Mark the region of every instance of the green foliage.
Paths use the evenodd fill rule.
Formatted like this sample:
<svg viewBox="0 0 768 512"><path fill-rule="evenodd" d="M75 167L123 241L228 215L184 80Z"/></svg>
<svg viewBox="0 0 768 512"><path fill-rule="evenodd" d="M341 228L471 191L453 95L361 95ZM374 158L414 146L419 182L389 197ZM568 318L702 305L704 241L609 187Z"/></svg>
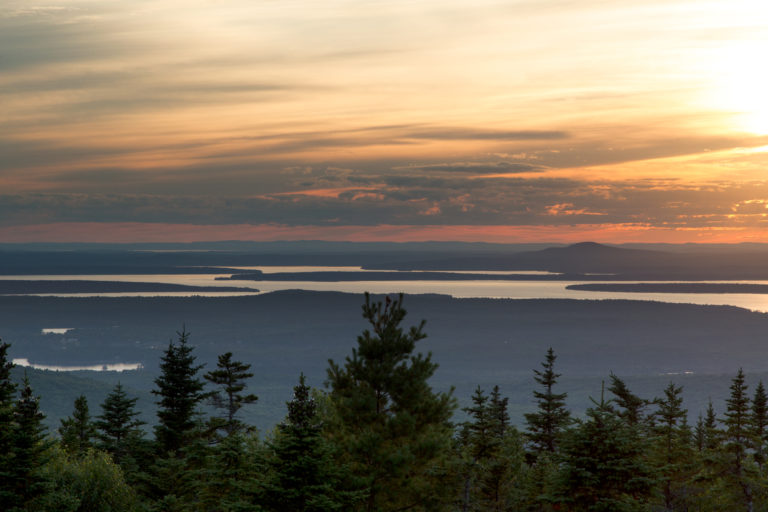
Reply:
<svg viewBox="0 0 768 512"><path fill-rule="evenodd" d="M631 425L639 425L644 418L644 409L649 405L648 401L639 397L631 392L623 380L612 373L609 376L611 384L608 389L615 397L610 401L618 407L617 415L624 421Z"/></svg>
<svg viewBox="0 0 768 512"><path fill-rule="evenodd" d="M222 429L229 436L240 431L247 430L248 426L236 417L239 410L245 405L255 403L259 398L253 394L242 394L246 387L245 381L255 374L248 371L252 365L232 360L232 353L228 352L218 356L217 369L205 374L204 378L211 383L222 388L216 390L210 394L211 401L216 408L224 410L224 417L212 422L212 427L217 430Z"/></svg>
<svg viewBox="0 0 768 512"><path fill-rule="evenodd" d="M462 511L497 511L518 510L525 497L522 490L525 480L525 471L523 441L522 436L508 424L507 399L501 397L499 388L495 385L489 398L479 386L472 397L473 405L465 409L472 420L464 423L458 437L459 469L463 483L459 500Z"/></svg>
<svg viewBox="0 0 768 512"><path fill-rule="evenodd" d="M547 352L545 360L542 364L543 370L534 370L535 381L544 388L542 392L534 390L533 394L538 406L538 412L526 414L525 418L527 425L527 435L535 454L539 454L542 452L555 453L558 441L563 429L569 425L571 421L570 413L565 406L566 393L554 393L553 389L561 375L554 372L554 364L556 357L551 346Z"/></svg>
<svg viewBox="0 0 768 512"><path fill-rule="evenodd" d="M111 454L116 463L123 465L130 465L134 458L136 445L143 436L143 431L139 428L145 423L137 418L138 414L135 409L137 398L129 398L119 382L109 394L101 405L102 412L97 418L94 426L98 429L97 436L100 442L99 447Z"/></svg>
<svg viewBox="0 0 768 512"><path fill-rule="evenodd" d="M766 460L765 445L768 438L768 398L762 380L757 385L752 401L751 406L750 425L751 433L754 444L754 459L758 466L761 473Z"/></svg>
<svg viewBox="0 0 768 512"><path fill-rule="evenodd" d="M413 354L416 342L424 338L423 323L404 331L401 325L406 313L402 306L403 295L394 300L387 297L384 303L372 303L367 293L362 315L372 326L358 337L358 345L346 359L344 367L329 361L328 381L332 411L326 432L343 456L341 462L349 464L352 471L359 478L359 486L366 491L366 498L356 509L371 511L404 510L410 508L422 510L438 510L450 495L448 472L452 430L450 419L456 403L450 394L434 393L427 382L438 366L431 361L431 355Z"/></svg>
<svg viewBox="0 0 768 512"><path fill-rule="evenodd" d="M54 447L50 460L42 469L41 473L46 482L45 492L35 500L34 505L38 510L77 512L126 512L135 510L136 502L135 492L126 482L120 467L113 462L108 454L90 448L82 454L69 453Z"/></svg>
<svg viewBox="0 0 768 512"><path fill-rule="evenodd" d="M77 454L84 454L88 449L92 447L92 440L96 433L96 427L91 421L87 400L84 395L80 395L74 402L74 410L72 416L61 420L61 424L59 431L62 446L70 453Z"/></svg>
<svg viewBox="0 0 768 512"><path fill-rule="evenodd" d="M10 490L13 496L8 504L11 511L17 510L27 510L30 503L44 491L45 480L41 472L41 468L47 460L47 451L51 444L45 437L45 427L41 424L44 416L39 409L39 397L34 396L29 381L25 376L19 398L16 404L14 412L14 422L12 427L13 443L11 465L9 469Z"/></svg>
<svg viewBox="0 0 768 512"><path fill-rule="evenodd" d="M0 509L5 508L15 501L14 482L12 469L14 445L14 403L16 391L16 386L11 377L11 370L14 365L9 361L7 352L10 345L6 343L0 342Z"/></svg>
<svg viewBox="0 0 768 512"><path fill-rule="evenodd" d="M690 505L689 498L694 492L691 487L690 482L695 470L695 451L692 442L692 433L686 421L687 411L682 408L682 388L670 383L664 391L664 397L655 399L654 402L657 406L651 431L651 442L650 459L655 477L661 488L661 502L666 510L684 510Z"/></svg>
<svg viewBox="0 0 768 512"><path fill-rule="evenodd" d="M294 389L294 397L288 404L288 414L286 420L279 425L275 438L269 445L272 452L268 460L270 475L264 487L264 503L267 510L278 512L288 510L299 512L316 512L348 510L354 503L362 498L362 493L345 490L351 479L348 468L344 466L337 466L329 443L322 435L323 426L317 413L317 407L302 373L298 384Z"/></svg>
<svg viewBox="0 0 768 512"><path fill-rule="evenodd" d="M561 451L561 470L558 494L559 501L574 511L629 511L642 510L651 495L654 483L651 470L644 458L647 447L639 433L638 427L630 425L619 417L602 398L600 403L588 410L586 419L581 421L564 436Z"/></svg>
<svg viewBox="0 0 768 512"><path fill-rule="evenodd" d="M159 397L157 415L159 423L155 428L155 435L161 455L173 452L178 454L191 440L199 413L198 406L208 396L203 392L204 384L196 375L203 365L194 365L196 357L192 355L193 348L188 343L189 333L184 330L177 332L178 340L175 344L172 340L161 359L161 374L155 381L157 388L151 392Z"/></svg>

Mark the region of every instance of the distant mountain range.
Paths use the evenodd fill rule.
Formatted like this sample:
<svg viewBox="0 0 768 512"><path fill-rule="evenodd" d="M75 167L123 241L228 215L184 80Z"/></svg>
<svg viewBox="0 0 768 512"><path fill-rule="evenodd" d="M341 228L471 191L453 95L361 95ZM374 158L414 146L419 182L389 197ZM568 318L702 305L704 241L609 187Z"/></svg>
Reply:
<svg viewBox="0 0 768 512"><path fill-rule="evenodd" d="M592 274L613 275L612 279L645 280L713 280L768 279L768 249L760 246L733 246L732 251L716 250L667 251L617 247L590 242L584 242L562 247L553 247L504 255L480 256L474 257L470 256L400 263L392 266L401 270L537 270L574 275L588 275ZM378 269L392 268L385 264L367 267Z"/></svg>

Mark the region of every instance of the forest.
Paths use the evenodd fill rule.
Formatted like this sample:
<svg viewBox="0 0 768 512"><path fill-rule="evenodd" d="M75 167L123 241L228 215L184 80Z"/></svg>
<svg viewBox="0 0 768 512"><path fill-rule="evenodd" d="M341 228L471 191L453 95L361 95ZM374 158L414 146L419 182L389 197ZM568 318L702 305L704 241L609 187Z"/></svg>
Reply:
<svg viewBox="0 0 768 512"><path fill-rule="evenodd" d="M558 386L557 356L551 348L543 354L540 367L532 369L531 397L538 406L518 425L511 424L506 397L498 386L476 389L461 421L456 421L458 405L452 391L434 391L429 382L438 368L430 353L420 353L415 345L425 337L424 322L408 325L402 296L373 300L367 294L361 311L367 326L344 361L329 360L323 389L310 389L303 374L297 375L292 399L286 405L285 418L264 437L241 417L245 409L259 406L258 397L247 388L252 366L228 351L218 356L216 368L204 373L185 329L164 350L154 388L157 422L148 433L135 408L136 400L118 383L97 407L80 396L55 432L45 429L37 395L26 378L14 381L7 343L0 343L0 509L11 511L356 511L768 511L768 396L761 382L750 390L740 369L732 379L723 414L717 415L712 402L692 425L683 404L683 388L671 382L660 397L642 397L633 393L622 379L611 373L583 417L575 418ZM215 414L202 414L204 404L213 407Z"/></svg>

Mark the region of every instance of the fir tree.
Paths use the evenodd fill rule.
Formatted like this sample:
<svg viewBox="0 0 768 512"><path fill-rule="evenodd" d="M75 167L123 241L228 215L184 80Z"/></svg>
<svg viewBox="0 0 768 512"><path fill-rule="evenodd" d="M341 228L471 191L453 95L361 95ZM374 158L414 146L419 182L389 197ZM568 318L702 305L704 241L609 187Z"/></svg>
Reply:
<svg viewBox="0 0 768 512"><path fill-rule="evenodd" d="M10 470L13 496L9 510L24 509L33 500L44 492L45 482L42 473L42 468L46 460L45 454L50 445L45 436L45 428L42 422L45 417L39 408L39 397L34 396L28 378L25 374L20 395L15 407L13 433L13 458Z"/></svg>
<svg viewBox="0 0 768 512"><path fill-rule="evenodd" d="M116 463L124 465L127 457L133 458L131 452L136 446L137 441L143 437L143 433L140 427L146 423L138 419L139 413L134 409L138 398L128 398L121 383L117 383L101 405L102 414L98 416L94 426L98 429L97 437L100 441L100 448L112 454Z"/></svg>
<svg viewBox="0 0 768 512"><path fill-rule="evenodd" d="M652 472L643 459L646 448L644 441L638 434L638 428L630 425L616 415L616 413L602 398L600 403L595 403L596 407L588 409L586 419L581 421L564 436L562 444L562 461L559 493L561 502L568 505L570 511L604 511L637 510L648 501L653 485Z"/></svg>
<svg viewBox="0 0 768 512"><path fill-rule="evenodd" d="M361 494L342 490L349 477L344 467L337 467L327 442L322 436L322 425L317 413L317 406L310 394L310 388L306 384L303 373L294 389L294 397L288 404L288 414L286 420L278 426L278 431L274 440L270 445L272 452L269 463L271 477L266 486L264 498L268 510L280 512L289 510L299 512L319 512L341 510L348 510L351 503L360 498Z"/></svg>
<svg viewBox="0 0 768 512"><path fill-rule="evenodd" d="M509 418L507 408L508 399L502 397L497 385L493 389L489 398L479 386L472 397L473 405L463 410L470 416L470 421L466 422L459 437L464 483L461 499L462 511L509 510L513 505L519 505L520 497L521 472L523 464L523 450L521 437L515 429L509 426Z"/></svg>
<svg viewBox="0 0 768 512"><path fill-rule="evenodd" d="M705 450L711 453L719 449L722 439L722 434L717 425L718 421L712 402L709 400L704 423L705 440L704 444Z"/></svg>
<svg viewBox="0 0 768 512"><path fill-rule="evenodd" d="M65 450L70 453L80 455L84 454L88 449L92 447L92 440L96 434L96 430L95 426L91 421L87 400L84 395L80 395L74 402L74 410L72 416L67 418L61 419L61 425L58 430L61 437L61 443Z"/></svg>
<svg viewBox="0 0 768 512"><path fill-rule="evenodd" d="M564 428L568 426L571 420L570 413L565 406L566 393L555 394L553 390L557 380L561 375L554 372L554 363L556 359L552 348L550 347L547 352L545 360L542 364L543 370L534 370L535 375L534 380L543 387L543 391L534 391L533 394L538 406L538 412L525 414L525 419L528 426L528 437L533 447L534 452L538 454L542 452L554 453L557 448L558 440Z"/></svg>
<svg viewBox="0 0 768 512"><path fill-rule="evenodd" d="M611 384L608 389L615 397L610 401L619 407L618 416L631 425L639 425L644 418L644 414L643 410L648 406L649 402L632 393L626 385L623 380L618 377L614 374L610 373L610 378Z"/></svg>
<svg viewBox="0 0 768 512"><path fill-rule="evenodd" d="M187 445L191 438L198 414L198 406L208 396L203 392L204 384L196 375L203 365L195 365L196 357L192 355L193 348L188 343L189 334L184 329L178 333L178 340L175 344L172 340L161 359L161 375L154 380L157 388L151 392L159 397L157 414L159 423L155 428L155 434L161 455L174 451L179 456L179 451Z"/></svg>
<svg viewBox="0 0 768 512"><path fill-rule="evenodd" d="M653 461L655 468L655 475L661 484L665 510L678 510L686 508L685 498L688 493L686 486L687 482L693 471L693 448L690 443L691 432L686 420L687 410L682 408L682 388L670 383L664 391L664 397L654 400L658 408L654 415L656 419L653 429Z"/></svg>
<svg viewBox="0 0 768 512"><path fill-rule="evenodd" d="M503 437L510 426L510 418L508 410L509 397L501 397L499 385L495 385L490 394L489 411L496 432L495 432L498 437Z"/></svg>
<svg viewBox="0 0 768 512"><path fill-rule="evenodd" d="M751 432L754 443L754 458L758 466L761 473L765 462L765 444L768 437L768 398L762 380L757 385L752 401L750 422Z"/></svg>
<svg viewBox="0 0 768 512"><path fill-rule="evenodd" d="M9 344L0 342L0 509L6 509L12 501L15 494L13 490L14 486L12 479L12 464L14 444L14 403L16 395L16 386L11 377L11 370L14 365L8 359Z"/></svg>
<svg viewBox="0 0 768 512"><path fill-rule="evenodd" d="M224 411L225 416L212 422L212 428L217 429L223 429L228 436L248 428L243 422L236 417L239 410L245 405L255 403L259 398L253 394L242 394L246 387L245 381L255 374L248 371L252 365L232 360L232 353L228 352L218 356L217 369L205 374L204 378L211 383L222 388L211 393L211 400L214 406Z"/></svg>
<svg viewBox="0 0 768 512"><path fill-rule="evenodd" d="M358 337L358 346L346 360L343 367L330 360L328 374L332 422L327 431L366 491L366 498L361 508L370 512L376 511L416 509L431 510L449 498L450 492L442 487L447 483L447 461L450 451L452 429L449 421L455 406L455 401L450 394L434 393L427 382L437 368L430 355L413 354L416 342L424 338L423 323L405 332L400 325L407 313L402 307L402 295L393 300L387 297L385 303L372 303L367 293L362 315L372 326Z"/></svg>
<svg viewBox="0 0 768 512"><path fill-rule="evenodd" d="M750 481L751 477L747 462L748 451L753 444L753 438L750 426L750 407L749 398L746 392L748 387L745 383L745 378L741 368L732 381L730 397L727 401L727 408L725 417L722 421L725 427L724 435L725 449L728 455L724 468L727 480L734 488L738 487L742 493L742 501L746 510L751 511L753 506L753 489Z"/></svg>

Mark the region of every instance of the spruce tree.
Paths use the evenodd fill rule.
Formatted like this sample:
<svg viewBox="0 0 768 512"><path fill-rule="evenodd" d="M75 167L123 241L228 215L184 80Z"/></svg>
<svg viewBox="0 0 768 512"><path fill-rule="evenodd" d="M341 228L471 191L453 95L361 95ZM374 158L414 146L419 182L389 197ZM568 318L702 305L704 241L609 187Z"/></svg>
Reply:
<svg viewBox="0 0 768 512"><path fill-rule="evenodd" d="M577 423L563 438L561 450L561 471L559 487L559 501L573 511L607 511L640 510L649 499L653 486L652 470L644 460L646 449L645 441L638 434L638 428L627 423L602 399L588 410L586 419Z"/></svg>
<svg viewBox="0 0 768 512"><path fill-rule="evenodd" d="M685 500L688 493L686 485L689 478L693 472L693 447L690 443L691 433L686 420L687 410L682 408L682 388L671 383L664 389L664 397L653 400L658 408L654 415L656 420L652 429L653 439L652 461L654 466L654 472L661 485L665 510L679 510L687 508Z"/></svg>
<svg viewBox="0 0 768 512"><path fill-rule="evenodd" d="M61 437L61 441L62 445L66 451L72 454L83 455L87 450L93 446L92 441L96 434L95 426L92 422L86 397L81 395L74 401L74 410L71 417L61 419L61 425L58 430Z"/></svg>
<svg viewBox="0 0 768 512"><path fill-rule="evenodd" d="M228 352L218 356L217 369L205 374L204 378L211 383L221 388L214 391L209 395L215 408L223 410L224 418L217 418L211 424L214 429L223 429L228 436L248 428L249 427L236 417L238 412L244 405L255 403L258 399L256 395L243 393L247 386L245 381L255 374L249 372L251 365L232 360L232 353Z"/></svg>
<svg viewBox="0 0 768 512"><path fill-rule="evenodd" d="M717 426L718 420L712 403L710 398L708 405L704 422L705 442L705 450L709 452L713 452L719 449L722 441L722 433Z"/></svg>
<svg viewBox="0 0 768 512"><path fill-rule="evenodd" d="M159 397L157 415L159 422L155 429L155 434L161 456L174 451L178 456L180 450L190 442L199 412L198 407L207 396L203 391L204 383L196 375L203 365L195 365L196 356L192 355L193 347L188 344L189 334L184 330L177 332L178 338L177 342L170 341L167 349L161 359L161 375L155 379L156 388L151 392Z"/></svg>
<svg viewBox="0 0 768 512"><path fill-rule="evenodd" d="M490 396L486 395L479 385L472 397L472 405L464 409L470 417L470 421L465 422L458 440L460 447L461 471L464 481L460 502L462 511L508 510L519 505L522 493L521 487L524 453L521 436L515 429L509 426L509 416L507 410L508 399L502 397L498 386L494 386Z"/></svg>
<svg viewBox="0 0 768 512"><path fill-rule="evenodd" d="M551 346L547 352L545 360L542 364L543 370L534 370L535 381L543 387L543 391L533 391L538 408L538 412L525 414L525 419L528 426L527 434L536 455L542 452L554 453L557 448L558 440L562 432L571 422L570 411L566 409L565 404L567 393L554 393L553 389L561 375L554 372L554 364L556 357Z"/></svg>
<svg viewBox="0 0 768 512"><path fill-rule="evenodd" d="M144 436L140 427L146 423L138 419L139 413L134 409L138 398L129 398L125 392L122 386L119 382L107 396L101 406L102 414L96 417L95 426L98 430L97 435L100 442L99 447L111 454L116 463L124 465L127 457L133 458L131 453L138 440Z"/></svg>
<svg viewBox="0 0 768 512"><path fill-rule="evenodd" d="M765 444L768 437L768 395L766 395L765 389L762 380L757 385L752 401L751 408L750 424L752 436L754 443L754 458L761 473L766 459L765 454Z"/></svg>
<svg viewBox="0 0 768 512"><path fill-rule="evenodd" d="M644 409L648 406L649 402L632 393L626 385L624 381L614 374L610 373L610 378L611 384L608 389L615 397L610 401L620 408L617 412L618 416L631 425L639 425L644 417Z"/></svg>
<svg viewBox="0 0 768 512"><path fill-rule="evenodd" d="M14 412L16 393L16 384L12 381L11 372L14 365L8 358L9 344L0 342L0 509L6 509L8 504L12 501L15 494L13 490L14 485L12 479L12 463L14 447Z"/></svg>
<svg viewBox="0 0 768 512"><path fill-rule="evenodd" d="M341 366L329 360L328 383L330 388L331 420L327 432L334 443L366 492L366 497L359 509L370 511L409 510L433 510L450 498L450 491L443 487L447 484L447 459L450 454L452 427L449 421L456 403L450 394L433 392L427 381L437 368L430 355L414 354L415 344L426 336L423 332L424 322L405 331L400 326L407 312L402 308L403 295L393 300L387 297L384 303L372 303L367 293L362 315L372 326L358 337L358 346Z"/></svg>
<svg viewBox="0 0 768 512"><path fill-rule="evenodd" d="M45 454L50 445L45 436L45 428L42 422L45 417L39 408L39 397L34 396L27 376L25 373L19 398L16 404L14 413L13 438L13 458L10 473L13 497L8 510L24 510L30 502L43 493L45 489L45 481L42 475L42 468L47 459Z"/></svg>
<svg viewBox="0 0 768 512"><path fill-rule="evenodd" d="M725 471L726 479L733 488L741 489L741 500L746 510L751 511L753 507L753 488L751 474L747 459L749 450L754 443L753 435L750 426L750 402L747 392L748 387L745 383L745 378L741 368L732 381L730 398L726 401L727 405L725 417L722 421L725 427L724 434L724 444L728 457L725 463Z"/></svg>
<svg viewBox="0 0 768 512"><path fill-rule="evenodd" d="M317 413L317 405L312 397L302 373L298 385L294 387L294 398L287 404L288 412L286 420L278 426L278 431L275 438L270 444L272 454L268 460L271 476L265 487L264 502L268 510L278 512L289 510L299 512L317 512L347 510L353 502L359 500L362 494L343 490L350 477L346 472L344 467L337 467L332 455L330 445L322 436L323 426Z"/></svg>

